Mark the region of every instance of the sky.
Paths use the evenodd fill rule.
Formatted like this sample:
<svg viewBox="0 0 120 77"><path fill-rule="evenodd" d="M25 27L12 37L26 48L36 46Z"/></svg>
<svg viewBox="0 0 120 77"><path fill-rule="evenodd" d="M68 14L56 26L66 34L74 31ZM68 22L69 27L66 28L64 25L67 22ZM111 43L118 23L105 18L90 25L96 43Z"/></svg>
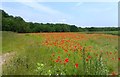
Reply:
<svg viewBox="0 0 120 77"><path fill-rule="evenodd" d="M22 17L25 21L30 22L47 23L64 23L72 25L75 25L79 27L117 27L118 25L118 3L116 2L2 2L2 6L0 6L0 8L9 14L14 16L18 16Z"/></svg>

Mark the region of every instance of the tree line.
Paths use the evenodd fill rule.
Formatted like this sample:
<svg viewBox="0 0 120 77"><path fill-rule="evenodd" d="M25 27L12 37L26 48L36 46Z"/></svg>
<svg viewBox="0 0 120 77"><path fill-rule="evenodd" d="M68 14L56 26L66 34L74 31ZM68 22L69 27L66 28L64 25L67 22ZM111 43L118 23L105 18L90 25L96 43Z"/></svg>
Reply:
<svg viewBox="0 0 120 77"><path fill-rule="evenodd" d="M0 21L2 21L2 31L11 31L21 33L36 32L77 32L92 31L118 31L119 28L117 27L98 27L100 28L96 27L91 27L87 28L89 27L84 28L78 27L74 25L72 25L60 23L52 24L54 23L36 23L23 21L25 20L19 16L14 16L7 14L4 10L0 10L0 12L2 15L2 19Z"/></svg>

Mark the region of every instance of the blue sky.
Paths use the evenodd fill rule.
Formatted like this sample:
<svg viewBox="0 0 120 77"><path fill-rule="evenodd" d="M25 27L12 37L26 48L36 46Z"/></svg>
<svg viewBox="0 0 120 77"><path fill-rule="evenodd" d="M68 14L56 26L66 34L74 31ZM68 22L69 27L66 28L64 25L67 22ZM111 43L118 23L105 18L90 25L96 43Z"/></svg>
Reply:
<svg viewBox="0 0 120 77"><path fill-rule="evenodd" d="M4 10L9 14L15 16L21 16L24 20L29 22L50 23L62 23L71 24L82 27L92 27L90 26L97 27L117 27L118 25L118 3L116 2L2 2L2 7L0 7L0 8Z"/></svg>

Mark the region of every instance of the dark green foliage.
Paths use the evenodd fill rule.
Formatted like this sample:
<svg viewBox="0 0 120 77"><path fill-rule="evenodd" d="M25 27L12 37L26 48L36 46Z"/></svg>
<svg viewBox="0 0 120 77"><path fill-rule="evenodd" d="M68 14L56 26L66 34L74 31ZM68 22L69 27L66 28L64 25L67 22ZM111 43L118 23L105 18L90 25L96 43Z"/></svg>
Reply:
<svg viewBox="0 0 120 77"><path fill-rule="evenodd" d="M74 25L73 25L71 26L70 27L70 31L72 32L76 32L77 31L78 33L79 29Z"/></svg>
<svg viewBox="0 0 120 77"><path fill-rule="evenodd" d="M120 27L94 27L86 28L88 27L84 28L88 31L116 31L120 30Z"/></svg>
<svg viewBox="0 0 120 77"><path fill-rule="evenodd" d="M2 16L2 24L1 23L0 26L2 25L2 32L3 31L11 31L20 33L37 32L76 32L91 31L116 31L120 30L119 28L113 27L109 27L97 28L99 27L95 28L97 27L86 28L76 27L75 25L71 25L58 23L57 24L49 23L44 24L42 23L38 23L26 22L22 19L24 18L18 17L20 16L14 17L12 16L7 14L5 11L1 10L0 11L1 15L2 14L1 18Z"/></svg>

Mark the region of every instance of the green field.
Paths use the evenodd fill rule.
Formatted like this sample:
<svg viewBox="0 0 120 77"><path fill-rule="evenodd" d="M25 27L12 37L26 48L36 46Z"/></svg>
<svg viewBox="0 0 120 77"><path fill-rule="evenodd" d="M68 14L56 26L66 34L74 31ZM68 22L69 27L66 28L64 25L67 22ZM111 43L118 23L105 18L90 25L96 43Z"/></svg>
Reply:
<svg viewBox="0 0 120 77"><path fill-rule="evenodd" d="M0 30L0 55L2 52L2 32Z"/></svg>
<svg viewBox="0 0 120 77"><path fill-rule="evenodd" d="M6 32L2 32L2 53L1 55L8 53L13 53L15 54L11 56L9 60L6 61L3 65L3 75L111 75L118 74L118 40L119 36L111 35L107 34L99 34L93 33L95 34L77 33L22 33ZM115 34L117 33L115 32L114 32Z"/></svg>
<svg viewBox="0 0 120 77"><path fill-rule="evenodd" d="M92 32L87 32L85 33L91 34L95 33L100 34L107 34L116 35L120 36L120 32L118 31L94 31Z"/></svg>

